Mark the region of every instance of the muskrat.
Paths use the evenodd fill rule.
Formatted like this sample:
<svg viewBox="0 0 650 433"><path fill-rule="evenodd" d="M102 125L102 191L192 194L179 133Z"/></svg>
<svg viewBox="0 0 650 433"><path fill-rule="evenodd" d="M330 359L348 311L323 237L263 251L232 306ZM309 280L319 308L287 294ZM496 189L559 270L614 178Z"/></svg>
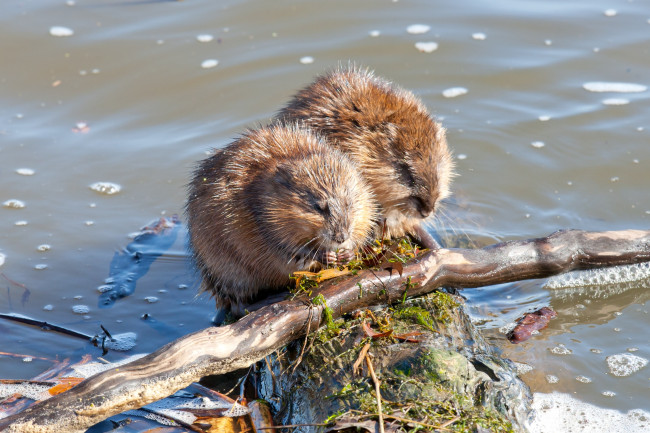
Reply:
<svg viewBox="0 0 650 433"><path fill-rule="evenodd" d="M375 236L399 237L409 234L428 248L437 248L438 244L421 224L425 219L434 214L439 202L450 195L449 187L454 166L445 136L445 129L433 119L422 102L411 92L400 88L366 70L352 67L338 69L316 78L314 82L298 92L274 118L278 123L299 121L323 134L331 145L349 154L359 166L363 175L381 206L380 212L384 222L376 231Z"/></svg>
<svg viewBox="0 0 650 433"><path fill-rule="evenodd" d="M215 296L218 308L230 308L235 315L241 315L246 304L268 293L287 287L293 272L313 268L319 262L347 262L358 247L368 240L377 218L377 205L370 189L349 157L328 145L311 130L295 125L276 125L247 131L242 136L199 163L189 187L189 196L186 207L190 244L196 264L203 277L202 289L211 292Z"/></svg>

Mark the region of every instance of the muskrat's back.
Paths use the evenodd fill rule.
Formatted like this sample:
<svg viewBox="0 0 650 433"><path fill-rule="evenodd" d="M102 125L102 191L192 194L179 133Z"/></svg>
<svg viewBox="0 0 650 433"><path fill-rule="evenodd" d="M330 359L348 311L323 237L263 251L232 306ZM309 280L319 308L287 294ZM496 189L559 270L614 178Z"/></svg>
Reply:
<svg viewBox="0 0 650 433"><path fill-rule="evenodd" d="M231 307L240 314L242 306L268 291L288 287L290 273L305 269L345 251L354 250L367 240L376 219L376 205L369 188L360 175L356 166L346 155L326 145L309 130L290 125L268 127L250 131L200 163L190 184L187 211L190 241L195 261L203 277L203 288L215 296L218 307Z"/></svg>
<svg viewBox="0 0 650 433"><path fill-rule="evenodd" d="M420 225L422 221L433 214L439 202L450 194L449 186L453 171L453 164L446 140L444 128L431 117L423 103L412 93L391 84L368 71L356 68L337 69L319 77L311 84L297 93L285 108L275 117L280 123L300 121L322 134L331 145L349 154L357 163L381 206L381 214L385 221L389 236L402 236L408 233L420 238L428 236Z"/></svg>

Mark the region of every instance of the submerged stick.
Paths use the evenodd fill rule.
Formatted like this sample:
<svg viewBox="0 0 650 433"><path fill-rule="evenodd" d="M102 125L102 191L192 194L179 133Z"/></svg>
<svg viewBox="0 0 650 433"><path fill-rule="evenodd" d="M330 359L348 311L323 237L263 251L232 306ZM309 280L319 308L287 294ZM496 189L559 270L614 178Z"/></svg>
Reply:
<svg viewBox="0 0 650 433"><path fill-rule="evenodd" d="M136 361L93 376L72 389L0 421L0 430L12 432L82 432L97 422L127 410L134 409L170 395L207 375L221 374L246 367L306 333L308 329L316 330L321 324L322 314L309 314L313 306L307 299L294 299L270 305L248 315L233 324L218 328L212 327L187 335ZM527 279L547 277L572 270L589 269L650 261L650 231L636 230L593 232L572 230L557 232L545 238L500 243L480 249L441 249L429 252L411 261L404 267L402 275L385 271L360 271L357 275L324 283L319 290L335 318L363 307L391 302L407 296L422 295L443 286L458 288L484 286Z"/></svg>

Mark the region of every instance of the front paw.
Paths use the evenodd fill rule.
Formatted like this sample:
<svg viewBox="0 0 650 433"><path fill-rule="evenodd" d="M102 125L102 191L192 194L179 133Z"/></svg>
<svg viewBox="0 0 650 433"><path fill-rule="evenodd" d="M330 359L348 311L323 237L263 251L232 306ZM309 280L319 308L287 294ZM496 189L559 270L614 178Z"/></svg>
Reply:
<svg viewBox="0 0 650 433"><path fill-rule="evenodd" d="M353 252L349 250L345 249L347 250L340 250L338 251L336 256L338 265L339 264L346 264L352 260L355 256Z"/></svg>

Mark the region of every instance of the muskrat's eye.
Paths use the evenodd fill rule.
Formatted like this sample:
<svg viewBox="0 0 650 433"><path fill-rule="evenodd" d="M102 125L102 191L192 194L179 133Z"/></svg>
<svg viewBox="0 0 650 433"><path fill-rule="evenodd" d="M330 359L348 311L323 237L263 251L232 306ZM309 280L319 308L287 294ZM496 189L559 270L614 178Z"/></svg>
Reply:
<svg viewBox="0 0 650 433"><path fill-rule="evenodd" d="M410 166L406 162L401 162L397 164L398 168L398 174L400 175L407 186L412 187L415 185L415 177Z"/></svg>
<svg viewBox="0 0 650 433"><path fill-rule="evenodd" d="M324 215L328 213L329 212L329 208L328 204L326 200L315 200L313 204L314 209L318 212Z"/></svg>

